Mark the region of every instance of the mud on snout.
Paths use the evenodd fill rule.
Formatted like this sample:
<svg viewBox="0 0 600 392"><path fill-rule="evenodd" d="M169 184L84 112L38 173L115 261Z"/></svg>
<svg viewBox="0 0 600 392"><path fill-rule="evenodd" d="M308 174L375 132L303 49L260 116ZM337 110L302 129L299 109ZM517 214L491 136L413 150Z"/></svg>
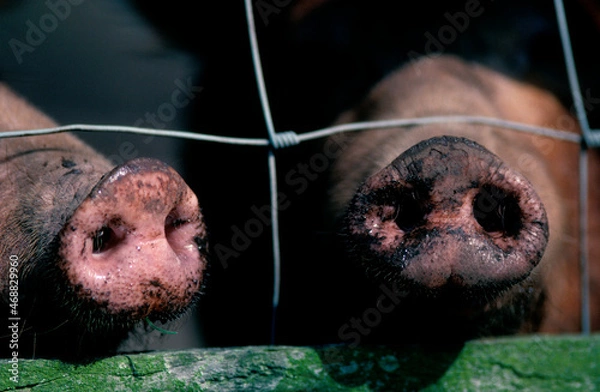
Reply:
<svg viewBox="0 0 600 392"><path fill-rule="evenodd" d="M440 293L447 289L459 290L502 290L526 278L541 259L548 241L548 222L543 204L528 180L507 166L496 156L477 143L465 138L443 136L422 141L404 152L389 165L367 179L356 192L345 215L342 231L349 257L357 263L375 280L401 285L419 292Z"/></svg>
<svg viewBox="0 0 600 392"><path fill-rule="evenodd" d="M60 234L59 265L66 278L79 308L92 313L94 317L112 317L134 322L148 317L152 319L166 321L185 311L194 300L200 290L206 265L206 230L196 196L175 171L164 163L153 159L135 159L115 168L101 179L69 219Z"/></svg>

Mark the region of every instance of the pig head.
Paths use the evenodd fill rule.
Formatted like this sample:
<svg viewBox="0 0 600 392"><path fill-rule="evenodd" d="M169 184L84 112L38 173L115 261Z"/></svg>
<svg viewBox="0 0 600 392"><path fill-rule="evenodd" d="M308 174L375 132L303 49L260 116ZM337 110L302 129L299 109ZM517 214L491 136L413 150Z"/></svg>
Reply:
<svg viewBox="0 0 600 392"><path fill-rule="evenodd" d="M394 292L398 308L394 311L397 324L388 328L409 340L411 333L458 335L462 338L538 331L547 332L577 331L580 323L578 252L577 190L578 146L574 143L478 124L448 123L368 131L334 137L343 150L332 169L330 206L340 231L340 240L348 258L372 280ZM389 76L377 85L362 104L341 116L338 123L447 115L485 116L577 132L576 122L551 94L535 87L512 80L489 69L447 55L412 62ZM415 326L410 333L403 333L410 325Z"/></svg>
<svg viewBox="0 0 600 392"><path fill-rule="evenodd" d="M167 321L176 318L188 309L200 291L207 262L206 231L196 196L172 168L155 159L135 159L115 168L109 161L71 134L0 139L0 197L2 201L0 208L0 290L5 320L9 314L18 320L18 351L20 357L39 356L79 358L112 353L133 327L144 320ZM0 130L9 130L54 127L55 123L0 84ZM5 330L1 333L3 341L16 338ZM3 342L3 349L10 347Z"/></svg>

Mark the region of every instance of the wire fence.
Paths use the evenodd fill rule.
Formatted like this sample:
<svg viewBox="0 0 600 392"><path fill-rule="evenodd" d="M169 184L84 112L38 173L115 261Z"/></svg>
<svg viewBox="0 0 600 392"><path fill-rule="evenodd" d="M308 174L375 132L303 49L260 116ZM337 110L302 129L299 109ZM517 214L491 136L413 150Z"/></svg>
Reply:
<svg viewBox="0 0 600 392"><path fill-rule="evenodd" d="M587 148L600 146L600 130L591 130L588 123L573 56L564 7L562 0L554 0L567 71L577 117L582 131L582 135L550 128L541 127L489 117L471 116L439 116L379 121L359 122L328 127L298 134L292 131L275 132L266 87L264 82L251 0L244 0L253 64L263 113L268 135L268 138L248 138L232 137L175 130L157 129L127 126L115 126L80 124L74 124L50 128L1 132L0 138L18 137L76 131L129 133L154 136L163 136L198 141L250 146L269 147L267 159L269 170L271 214L271 223L274 281L272 300L272 322L271 339L274 343L276 314L279 303L281 280L281 262L279 238L279 223L277 203L278 192L276 160L274 150L289 147L307 141L331 136L340 133L372 129L397 128L444 123L454 123L477 124L510 129L527 133L539 135L579 144L579 212L581 291L581 334L590 334L590 310L587 230L588 226L588 179Z"/></svg>

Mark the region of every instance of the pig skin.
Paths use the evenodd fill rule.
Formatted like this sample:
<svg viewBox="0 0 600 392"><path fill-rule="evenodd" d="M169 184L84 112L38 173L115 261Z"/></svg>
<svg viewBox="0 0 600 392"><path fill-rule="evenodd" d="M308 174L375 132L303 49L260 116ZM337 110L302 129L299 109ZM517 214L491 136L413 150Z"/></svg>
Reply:
<svg viewBox="0 0 600 392"><path fill-rule="evenodd" d="M509 290L490 300L487 310L507 309L497 314L490 310L490 316L499 318L495 326L478 330L477 335L523 332L574 332L580 330L580 302L578 196L578 144L489 126L450 123L409 127L404 129L382 129L335 136L335 143L344 146L344 151L334 163L331 176L330 209L338 225L355 191L364 180L389 164L408 148L426 139L444 135L468 138L480 144L499 157L510 167L519 172L531 182L546 208L550 230L549 241L542 260L529 276L514 289ZM358 107L341 115L337 123L447 115L466 115L485 116L575 132L579 131L576 122L563 106L549 93L536 87L512 80L480 65L467 63L453 56L442 56L435 58L425 58L407 65L393 73L378 84ZM592 329L600 328L600 275L598 246L593 239L598 239L598 155L593 151L590 162L590 261ZM511 309L513 301L525 301L520 306L528 308L523 312ZM519 299L524 289L532 294Z"/></svg>
<svg viewBox="0 0 600 392"><path fill-rule="evenodd" d="M164 321L178 317L194 302L199 292L206 263L206 230L200 214L193 219L197 245L184 251L199 254L200 264L185 273L189 280L182 296L176 297L165 284L150 280L145 291L128 293L122 282L112 294L99 286L90 274L98 271L85 272L88 267L110 270L110 262L91 258L91 245L83 258L87 245L76 245L87 241L90 234L77 229L85 225L88 218L81 219L95 208L104 208L112 201L89 195L100 189L121 198L118 208L122 210L135 203L134 194L143 199L143 188L170 186L182 187L182 197L197 208L197 199L173 170L159 161L141 159L112 170L114 165L71 133L13 138L0 140L0 198L2 202L0 209L0 276L8 277L10 259L18 258L18 281L20 329L19 357L38 356L77 359L112 354L137 323L147 317ZM56 127L54 121L34 108L4 85L0 84L0 131ZM0 281L1 307L5 318L9 318L9 280L3 277ZM73 266L66 266L61 256L81 252L82 261ZM146 208L148 214L171 207L145 205L136 219L146 219ZM148 169L154 174L136 177L136 184L128 184L128 174ZM171 266L165 277L167 285L183 275ZM149 242L148 249L164 253L162 243ZM9 335L2 333L3 352L10 345L4 339ZM129 196L118 193L124 187L132 192ZM149 264L139 276L155 267ZM60 244L61 239L67 236L67 246ZM178 178L173 182L168 182L169 175ZM96 297L88 298L91 287ZM164 302L164 295L174 297ZM131 290L135 290L131 276ZM173 192L163 188L162 193Z"/></svg>

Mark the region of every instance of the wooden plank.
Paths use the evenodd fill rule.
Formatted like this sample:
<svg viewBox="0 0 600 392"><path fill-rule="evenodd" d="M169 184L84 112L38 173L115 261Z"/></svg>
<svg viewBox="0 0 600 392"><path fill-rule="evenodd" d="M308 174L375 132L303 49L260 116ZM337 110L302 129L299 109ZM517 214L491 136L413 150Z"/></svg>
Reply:
<svg viewBox="0 0 600 392"><path fill-rule="evenodd" d="M12 376L14 365L6 360L0 381L0 390L41 391L267 391L407 391L415 390L444 391L585 391L600 390L600 335L584 336L564 336L534 336L472 341L461 347L440 349L419 347L399 348L361 346L355 349L340 345L317 347L259 346L216 349L197 349L114 356L86 364L70 364L54 360L18 360L18 383Z"/></svg>

